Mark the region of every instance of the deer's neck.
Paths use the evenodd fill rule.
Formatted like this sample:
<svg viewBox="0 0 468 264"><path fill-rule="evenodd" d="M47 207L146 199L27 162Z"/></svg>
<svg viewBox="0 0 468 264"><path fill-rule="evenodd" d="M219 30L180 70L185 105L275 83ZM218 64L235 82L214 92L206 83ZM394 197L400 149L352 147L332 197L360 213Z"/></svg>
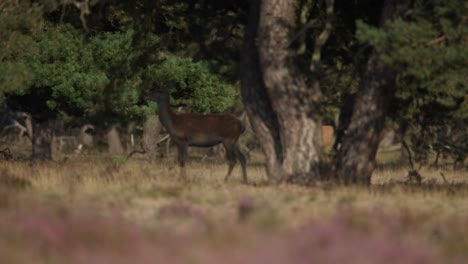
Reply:
<svg viewBox="0 0 468 264"><path fill-rule="evenodd" d="M169 101L167 100L163 100L159 102L158 103L158 109L159 119L161 123L168 131L171 135L172 135L174 131L173 122L173 114L170 108Z"/></svg>

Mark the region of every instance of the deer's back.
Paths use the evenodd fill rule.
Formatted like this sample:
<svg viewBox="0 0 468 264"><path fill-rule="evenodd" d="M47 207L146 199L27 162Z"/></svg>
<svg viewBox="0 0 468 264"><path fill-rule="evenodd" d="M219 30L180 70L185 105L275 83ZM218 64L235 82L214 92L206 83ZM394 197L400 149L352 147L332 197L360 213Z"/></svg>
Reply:
<svg viewBox="0 0 468 264"><path fill-rule="evenodd" d="M217 141L221 142L226 138L237 139L243 131L244 129L242 122L234 116L226 114L216 114L202 115L186 113L184 114L179 114L173 117L173 126L175 135L180 138L185 138L190 141L194 141L200 143L195 145L212 145ZM207 144L203 144L203 142L207 142Z"/></svg>

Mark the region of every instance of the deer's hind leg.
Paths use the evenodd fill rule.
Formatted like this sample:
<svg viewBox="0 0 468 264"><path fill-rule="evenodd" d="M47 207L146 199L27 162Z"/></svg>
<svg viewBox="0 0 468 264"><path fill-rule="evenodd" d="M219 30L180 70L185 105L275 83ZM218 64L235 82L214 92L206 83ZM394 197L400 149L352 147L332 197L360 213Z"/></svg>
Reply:
<svg viewBox="0 0 468 264"><path fill-rule="evenodd" d="M246 168L246 160L245 156L240 150L238 144L236 144L234 149L235 151L236 159L240 161L240 162L242 169L243 182L246 184L248 183Z"/></svg>
<svg viewBox="0 0 468 264"><path fill-rule="evenodd" d="M180 178L185 179L186 179L185 162L187 158L187 145L186 145L182 143L177 143L178 153L178 161L180 168Z"/></svg>
<svg viewBox="0 0 468 264"><path fill-rule="evenodd" d="M226 151L226 159L228 163L228 171L225 177L225 182L227 182L231 174L233 169L237 162L237 160L235 150L233 145L224 143L224 144Z"/></svg>

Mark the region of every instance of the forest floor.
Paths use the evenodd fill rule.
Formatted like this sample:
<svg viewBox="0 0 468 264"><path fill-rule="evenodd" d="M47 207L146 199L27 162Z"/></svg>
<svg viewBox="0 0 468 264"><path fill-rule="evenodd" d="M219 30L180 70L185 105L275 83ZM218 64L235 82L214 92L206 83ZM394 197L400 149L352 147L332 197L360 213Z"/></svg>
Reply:
<svg viewBox="0 0 468 264"><path fill-rule="evenodd" d="M227 165L221 161L203 161L192 159L187 166L188 180L178 179L178 168L172 158L151 164L137 157L127 161L88 156L61 162L31 163L27 161L0 161L0 263L396 263L466 263L468 256L468 171L421 169L423 180L421 184L407 182L407 169L395 166L380 168L374 173L372 187L346 187L323 183L307 187L289 184L269 185L261 161L249 161L248 173L250 185L241 184L240 168L236 167L229 182L224 182Z"/></svg>

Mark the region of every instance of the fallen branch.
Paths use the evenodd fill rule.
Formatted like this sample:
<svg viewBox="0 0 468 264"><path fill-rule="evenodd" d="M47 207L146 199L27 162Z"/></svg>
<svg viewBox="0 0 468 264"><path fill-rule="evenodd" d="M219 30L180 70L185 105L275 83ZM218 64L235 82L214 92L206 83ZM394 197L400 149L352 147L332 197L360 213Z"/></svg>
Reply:
<svg viewBox="0 0 468 264"><path fill-rule="evenodd" d="M404 147L408 154L408 159L412 170L413 169L414 171L414 165L411 152L405 140L402 140L402 143Z"/></svg>
<svg viewBox="0 0 468 264"><path fill-rule="evenodd" d="M414 180L417 184L421 184L423 180L423 178L420 173L416 170L413 169L408 172L408 180L407 178L406 183L409 183L413 181Z"/></svg>
<svg viewBox="0 0 468 264"><path fill-rule="evenodd" d="M158 145L168 139L170 136L171 135L167 134L164 136L159 140L158 141L156 144Z"/></svg>
<svg viewBox="0 0 468 264"><path fill-rule="evenodd" d="M9 160L13 159L13 154L12 156L10 149L8 148L4 148L6 149L0 150L0 154L2 154L5 159L5 160Z"/></svg>
<svg viewBox="0 0 468 264"><path fill-rule="evenodd" d="M141 150L135 150L130 153L126 158L126 160L127 160L135 154L137 153L141 154L145 154L146 152L146 150L144 148L143 143L140 144Z"/></svg>
<svg viewBox="0 0 468 264"><path fill-rule="evenodd" d="M444 183L448 184L449 183L446 178L443 172L440 172L440 174L443 179Z"/></svg>
<svg viewBox="0 0 468 264"><path fill-rule="evenodd" d="M433 39L427 42L427 45L432 45L437 44L446 40L447 38L446 34L445 36L444 34L443 36Z"/></svg>
<svg viewBox="0 0 468 264"><path fill-rule="evenodd" d="M135 150L130 153L126 158L127 160L135 154L145 154L146 152L145 148L144 147L143 142L140 143L141 150ZM167 134L160 139L158 141L156 144L158 145L168 139L170 136L171 135Z"/></svg>

